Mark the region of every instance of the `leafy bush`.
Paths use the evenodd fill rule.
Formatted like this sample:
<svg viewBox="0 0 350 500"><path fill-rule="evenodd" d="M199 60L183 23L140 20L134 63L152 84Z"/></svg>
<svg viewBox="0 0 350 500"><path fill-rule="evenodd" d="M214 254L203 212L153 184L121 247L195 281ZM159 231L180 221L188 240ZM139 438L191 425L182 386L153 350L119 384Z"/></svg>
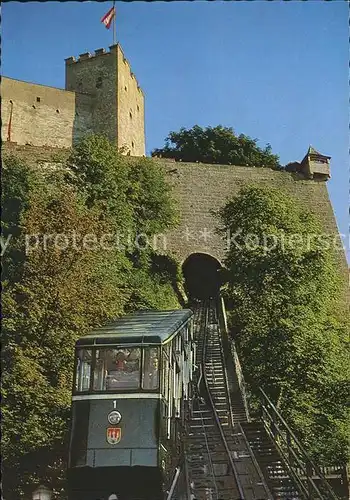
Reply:
<svg viewBox="0 0 350 500"><path fill-rule="evenodd" d="M275 189L250 187L244 189L221 210L219 214L223 232L230 231L231 243L225 261L228 271L227 295L231 306L230 321L237 343L245 376L252 394L257 397L260 386L268 394L315 458L322 463L346 463L349 457L347 437L349 433L349 412L346 401L349 385L349 372L346 360L348 331L347 317L342 308L340 293L341 278L337 269L331 244L331 235L322 234L321 227L315 216L293 198Z"/></svg>

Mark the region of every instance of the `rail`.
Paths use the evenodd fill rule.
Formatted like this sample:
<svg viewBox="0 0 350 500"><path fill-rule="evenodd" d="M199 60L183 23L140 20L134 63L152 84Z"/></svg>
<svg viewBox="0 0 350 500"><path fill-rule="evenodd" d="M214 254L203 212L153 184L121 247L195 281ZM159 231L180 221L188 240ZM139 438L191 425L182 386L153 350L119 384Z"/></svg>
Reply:
<svg viewBox="0 0 350 500"><path fill-rule="evenodd" d="M223 340L221 335L220 320L219 316L220 310L216 301L215 305L215 309L217 322L219 329L220 334L219 335L219 344L221 356L221 358L223 362L223 368L224 382L226 390L227 397L229 405L229 414L230 422L233 429L234 424L234 420L233 416L232 407L231 395L229 386L227 368L224 351Z"/></svg>
<svg viewBox="0 0 350 500"><path fill-rule="evenodd" d="M236 466L232 458L219 417L210 391L205 367L206 361L207 335L208 317L208 313L206 313L204 329L203 351L202 354L202 373L204 385L208 396L209 401L214 417L217 426L224 446L228 457L230 466L234 476L238 492L242 500L244 500L244 493L239 477Z"/></svg>
<svg viewBox="0 0 350 500"><path fill-rule="evenodd" d="M229 339L229 345L234 364L237 379L239 388L241 393L247 420L249 422L251 421L249 413L248 398L247 393L246 386L241 366L234 341ZM225 306L223 297L221 295L219 298L219 310L221 314L224 332L228 338L228 326Z"/></svg>
<svg viewBox="0 0 350 500"><path fill-rule="evenodd" d="M206 448L206 449L210 471L211 476L214 488L216 493L216 497L218 498L218 490L215 477L214 468L212 460L209 446L208 439L205 428L205 425L202 412L200 412L201 418L201 423L203 431ZM201 376L202 378L203 371L202 364L200 367Z"/></svg>
<svg viewBox="0 0 350 500"><path fill-rule="evenodd" d="M262 396L262 419L266 429L273 440L290 471L301 492L307 499L328 500L339 500L324 476L320 468L313 463L311 459L277 409L262 389L259 390Z"/></svg>

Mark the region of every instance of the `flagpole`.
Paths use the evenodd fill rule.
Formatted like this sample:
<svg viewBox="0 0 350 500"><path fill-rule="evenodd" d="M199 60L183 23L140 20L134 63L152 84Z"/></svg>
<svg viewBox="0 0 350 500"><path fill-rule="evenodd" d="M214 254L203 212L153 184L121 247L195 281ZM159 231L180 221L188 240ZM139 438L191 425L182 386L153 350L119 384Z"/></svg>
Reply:
<svg viewBox="0 0 350 500"><path fill-rule="evenodd" d="M113 45L117 44L116 43L116 17L115 4L115 0L113 2L113 4L114 14L112 22L113 22L113 28L112 26L113 32Z"/></svg>

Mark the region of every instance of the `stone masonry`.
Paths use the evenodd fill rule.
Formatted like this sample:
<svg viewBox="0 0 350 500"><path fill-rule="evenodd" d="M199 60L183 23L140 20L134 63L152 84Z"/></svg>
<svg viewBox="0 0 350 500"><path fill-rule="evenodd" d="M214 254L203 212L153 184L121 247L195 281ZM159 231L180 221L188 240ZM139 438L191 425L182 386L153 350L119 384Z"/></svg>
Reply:
<svg viewBox="0 0 350 500"><path fill-rule="evenodd" d="M226 200L237 194L241 188L250 185L269 186L274 187L287 194L295 196L304 205L319 216L323 224L324 232L334 236L340 246L339 232L328 194L326 182L315 178L309 179L299 172L276 171L266 168L174 162L168 159L152 159L164 169L168 181L172 188L172 193L177 202L180 218L180 222L177 228L164 235L160 235L156 240L157 250L171 252L181 264L193 253L203 253L211 255L221 263L224 258L228 240L219 236L215 232L218 225L218 221L213 213L225 204ZM12 152L24 160L32 164L43 168L54 165L54 158L59 150L53 148L23 147L12 145L8 145L5 151ZM343 249L339 248L337 252L338 264L344 277L344 287L348 291L348 267ZM62 149L61 154L63 158L67 153ZM138 160L130 157L132 163Z"/></svg>
<svg viewBox="0 0 350 500"><path fill-rule="evenodd" d="M218 222L213 212L222 207L226 201L238 193L241 188L251 185L268 186L276 188L299 199L306 207L314 212L321 218L325 232L335 236L339 237L336 221L328 194L326 182L306 179L303 174L255 167L216 165L210 165L198 163L184 163L158 159L165 171L179 205L181 224L167 235L168 249L175 254L182 262L192 253L207 253L221 261L224 257L227 246L227 240L219 237L215 232ZM339 263L348 272L344 252L340 250Z"/></svg>
<svg viewBox="0 0 350 500"><path fill-rule="evenodd" d="M89 53L81 54L78 59L71 57L66 60L66 90L2 77L1 88L2 104L1 108L2 118L2 141L16 143L20 145L44 146L64 148L71 147L75 141L87 134L104 134L119 147L124 147L125 153L134 156L145 156L144 109L144 96L119 44L111 46L109 52L99 48L93 55Z"/></svg>
<svg viewBox="0 0 350 500"><path fill-rule="evenodd" d="M39 146L53 146L63 148L72 146L73 136L77 138L86 134L92 133L91 96L70 92L60 89L20 81L13 79L2 77L1 82L1 91L2 141Z"/></svg>

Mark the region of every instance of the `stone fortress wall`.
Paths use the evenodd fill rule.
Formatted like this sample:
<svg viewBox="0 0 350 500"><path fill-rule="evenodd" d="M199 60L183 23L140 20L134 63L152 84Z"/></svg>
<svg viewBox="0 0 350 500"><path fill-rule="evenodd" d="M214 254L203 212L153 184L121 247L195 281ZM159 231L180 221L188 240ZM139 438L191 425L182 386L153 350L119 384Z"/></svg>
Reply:
<svg viewBox="0 0 350 500"><path fill-rule="evenodd" d="M227 239L216 234L218 221L213 213L225 204L228 199L236 195L242 187L251 185L268 186L276 188L289 195L295 196L305 207L315 213L322 220L324 232L331 235L340 242L339 231L328 193L327 184L324 180L307 179L303 174L297 172L277 171L266 168L176 162L164 159L153 158L164 170L168 182L172 188L172 193L177 203L180 221L178 227L164 235L156 239L158 251L167 251L174 255L179 262L184 262L192 253L204 253L212 256L222 263L228 244ZM27 162L40 168L53 167L55 163L58 150L53 148L23 147L8 144L5 152L12 152ZM344 288L348 297L348 267L344 250L340 248L337 252L338 265L344 277ZM62 149L61 154L63 159L67 153ZM137 159L130 157L130 161L133 162Z"/></svg>
<svg viewBox="0 0 350 500"><path fill-rule="evenodd" d="M132 163L136 157L145 155L144 106L144 96L119 44L110 47L109 51L98 49L93 55L86 53L66 59L66 90L29 83L3 77L1 86L2 102L2 136L6 151L11 151L40 168L55 166L54 156L58 152L63 158L75 140L89 133L104 134L119 147L124 147ZM180 223L177 228L165 235L166 247L161 247L164 238L159 241L159 250L169 251L181 262L194 253L207 253L222 262L228 243L215 232L218 222L212 212L223 206L227 198L236 195L241 187L253 184L275 187L298 198L307 207L318 214L323 222L325 231L339 238L339 233L328 194L326 183L330 175L329 164L330 157L322 155L310 147L304 159L287 165L284 171L275 171L267 168L182 163L169 160L155 159L164 169L179 208ZM344 251L337 252L339 264L348 280L348 268Z"/></svg>
<svg viewBox="0 0 350 500"><path fill-rule="evenodd" d="M1 85L2 107L2 141L15 143L22 145L43 146L65 148L71 147L76 140L89 133L104 134L119 147L125 147L125 152L134 156L145 156L144 109L144 96L119 45L113 45L108 52L103 49L96 50L93 56L89 53L81 54L78 59L71 57L66 60L66 90L2 77Z"/></svg>
<svg viewBox="0 0 350 500"><path fill-rule="evenodd" d="M157 159L165 170L168 181L171 185L180 210L181 225L169 233L167 240L169 249L175 253L182 262L192 253L208 253L221 261L224 257L228 241L219 237L215 232L218 222L214 213L225 204L227 200L237 195L241 188L254 185L276 188L288 195L294 196L305 206L322 219L324 232L337 236L339 232L329 197L326 182L309 179L305 178L302 174L256 167L175 162L164 159ZM341 262L346 265L344 253L342 251Z"/></svg>
<svg viewBox="0 0 350 500"><path fill-rule="evenodd" d="M75 128L78 137L88 133L92 133L91 104L91 96L80 94L42 85L29 83L9 78L1 77L1 94L2 100L1 105L2 127L1 133L3 142L9 141L21 144L29 144L39 146L51 146L63 148L71 147ZM79 107L79 116L77 116L77 102Z"/></svg>

